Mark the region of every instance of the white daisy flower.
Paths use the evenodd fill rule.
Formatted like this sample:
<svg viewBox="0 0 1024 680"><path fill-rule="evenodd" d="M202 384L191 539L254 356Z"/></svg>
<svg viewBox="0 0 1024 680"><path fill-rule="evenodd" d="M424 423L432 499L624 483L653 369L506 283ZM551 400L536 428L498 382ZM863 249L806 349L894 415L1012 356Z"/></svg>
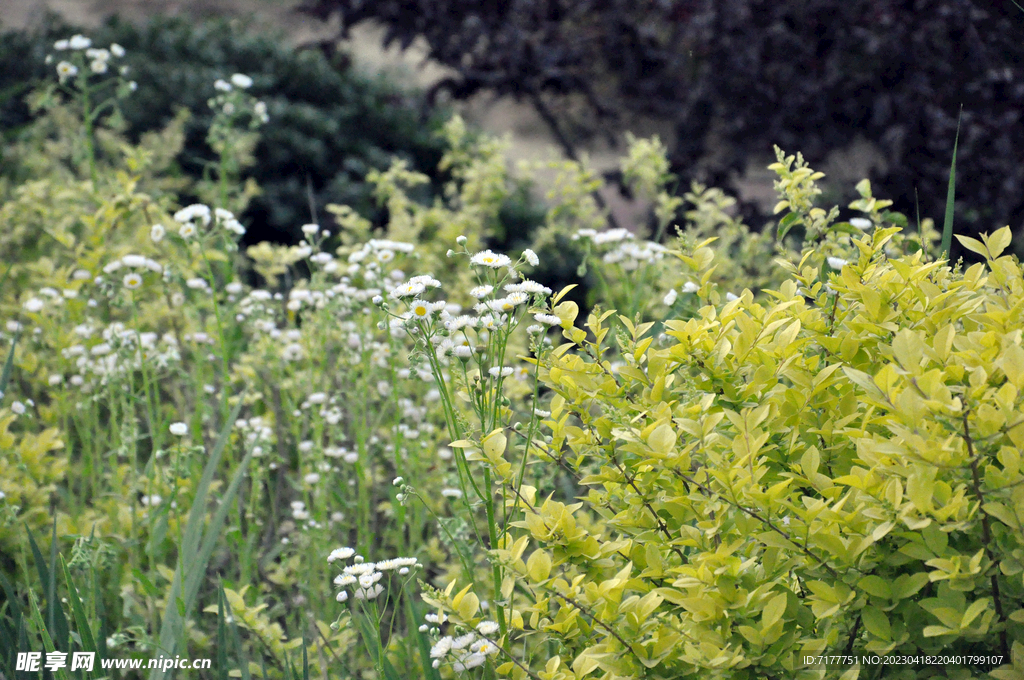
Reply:
<svg viewBox="0 0 1024 680"><path fill-rule="evenodd" d="M348 559L356 554L353 548L345 546L333 550L326 559L328 563L341 559Z"/></svg>
<svg viewBox="0 0 1024 680"><path fill-rule="evenodd" d="M444 636L433 645L430 651L430 658L440 659L443 658L451 651L453 643L453 638L450 636Z"/></svg>
<svg viewBox="0 0 1024 680"><path fill-rule="evenodd" d="M424 292L426 287L421 283L410 280L407 282L396 287L389 293L389 297L397 299L408 297L414 297Z"/></svg>
<svg viewBox="0 0 1024 680"><path fill-rule="evenodd" d="M849 219L849 223L856 228L861 230L865 230L869 229L873 226L873 222L869 219L857 217Z"/></svg>
<svg viewBox="0 0 1024 680"><path fill-rule="evenodd" d="M829 266L833 269L837 270L841 270L843 266L847 265L848 261L842 258L836 257L828 257L827 260Z"/></svg>
<svg viewBox="0 0 1024 680"><path fill-rule="evenodd" d="M354 596L355 594L356 599L365 600L371 600L376 599L379 595L383 593L383 587L379 584L375 584L371 588L365 589L361 588L355 591Z"/></svg>
<svg viewBox="0 0 1024 680"><path fill-rule="evenodd" d="M693 282L688 281L683 285L681 289L683 293L696 293L701 288Z"/></svg>
<svg viewBox="0 0 1024 680"><path fill-rule="evenodd" d="M489 637L498 632L499 626L496 622L490 621L483 621L476 626L476 630L481 634Z"/></svg>
<svg viewBox="0 0 1024 680"><path fill-rule="evenodd" d="M467 327L475 327L477 323L477 318L469 315L460 315L449 319L445 322L445 326L449 331L454 332Z"/></svg>
<svg viewBox="0 0 1024 680"><path fill-rule="evenodd" d="M142 285L143 281L141 275L135 272L130 272L124 276L123 281L124 287L130 290L138 289Z"/></svg>
<svg viewBox="0 0 1024 680"><path fill-rule="evenodd" d="M187 425L183 422L175 422L170 425L169 428L170 433L177 436L183 436L187 434L188 430Z"/></svg>
<svg viewBox="0 0 1024 680"><path fill-rule="evenodd" d="M69 49L78 50L83 50L89 48L92 43L91 39L79 34L75 34L68 42Z"/></svg>
<svg viewBox="0 0 1024 680"><path fill-rule="evenodd" d="M23 306L27 311L32 312L38 312L43 309L45 305L44 301L38 298L33 297L26 301Z"/></svg>
<svg viewBox="0 0 1024 680"><path fill-rule="evenodd" d="M477 299L482 299L486 297L491 294L494 289L492 285L482 285L472 288L468 293L473 297Z"/></svg>
<svg viewBox="0 0 1024 680"><path fill-rule="evenodd" d="M488 370L489 374L494 377L508 377L514 374L514 369L511 367L504 366L506 367L493 367Z"/></svg>
<svg viewBox="0 0 1024 680"><path fill-rule="evenodd" d="M420 300L414 300L410 305L410 310L414 318L419 319L425 319L431 314L431 304Z"/></svg>
<svg viewBox="0 0 1024 680"><path fill-rule="evenodd" d="M109 51L112 55L117 58L124 57L126 52L124 48L116 43L110 45Z"/></svg>
<svg viewBox="0 0 1024 680"><path fill-rule="evenodd" d="M469 646L476 641L477 637L475 633L469 632L452 640L451 648L455 650L463 649Z"/></svg>
<svg viewBox="0 0 1024 680"><path fill-rule="evenodd" d="M232 85L226 81L222 79L217 79L214 83L214 88L219 91L225 92L229 92L233 89Z"/></svg>
<svg viewBox="0 0 1024 680"><path fill-rule="evenodd" d="M670 289L663 299L663 303L667 306L672 306L675 302L677 300L678 294L675 289Z"/></svg>
<svg viewBox="0 0 1024 680"><path fill-rule="evenodd" d="M90 68L93 73L100 74L105 74L108 70L108 65L106 61L97 59L90 62Z"/></svg>
<svg viewBox="0 0 1024 680"><path fill-rule="evenodd" d="M198 219L208 226L211 221L211 212L208 206L201 204L192 204L176 212L173 217L178 223L185 223Z"/></svg>
<svg viewBox="0 0 1024 680"><path fill-rule="evenodd" d="M68 78L73 77L77 74L78 68L69 62L67 61L61 61L56 65L56 70L60 80L62 82Z"/></svg>
<svg viewBox="0 0 1024 680"><path fill-rule="evenodd" d="M151 227L150 234L151 240L154 242L160 242L163 238L166 232L166 230L164 226L160 224L155 224Z"/></svg>
<svg viewBox="0 0 1024 680"><path fill-rule="evenodd" d="M535 267L539 265L539 259L536 253L531 249L527 249L523 251L523 256L528 264Z"/></svg>
<svg viewBox="0 0 1024 680"><path fill-rule="evenodd" d="M472 265L488 267L494 269L502 267L507 267L511 264L511 260L507 255L495 253L489 249L472 256L470 260Z"/></svg>
<svg viewBox="0 0 1024 680"><path fill-rule="evenodd" d="M539 313L534 315L534 319L542 323L552 326L557 325L561 325L562 321L558 316L549 314Z"/></svg>
<svg viewBox="0 0 1024 680"><path fill-rule="evenodd" d="M506 284L503 289L509 293L520 293L538 295L550 295L552 291L547 287L534 281L529 280L525 280L521 282Z"/></svg>
<svg viewBox="0 0 1024 680"><path fill-rule="evenodd" d="M231 83L236 87L243 89L247 89L252 86L253 82L252 78L244 74L236 73L231 76Z"/></svg>

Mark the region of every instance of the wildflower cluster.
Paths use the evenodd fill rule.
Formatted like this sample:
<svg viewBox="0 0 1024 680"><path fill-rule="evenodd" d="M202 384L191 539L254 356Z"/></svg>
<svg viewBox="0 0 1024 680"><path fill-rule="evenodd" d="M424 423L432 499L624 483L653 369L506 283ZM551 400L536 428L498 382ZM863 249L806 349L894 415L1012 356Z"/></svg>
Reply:
<svg viewBox="0 0 1024 680"><path fill-rule="evenodd" d="M384 586L381 582L388 574L393 573L405 578L405 582L409 582L413 571L422 567L416 557L401 557L375 562L367 562L350 547L342 547L332 551L326 560L330 563L355 557L353 564L345 566L333 582L335 586L351 589L353 597L357 600L372 601L384 593ZM336 600L343 603L348 600L349 590L341 590L337 595Z"/></svg>
<svg viewBox="0 0 1024 680"><path fill-rule="evenodd" d="M472 630L457 636L446 635L437 640L430 650L432 665L435 669L447 664L457 673L482 666L488 659L500 653L499 646L491 639L499 632L499 625L493 621L482 621ZM428 622L444 622L435 614L431 614L427 616ZM427 625L420 628L426 633ZM436 626L430 630L437 630Z"/></svg>
<svg viewBox="0 0 1024 680"><path fill-rule="evenodd" d="M114 43L105 48L93 47L92 40L78 33L68 39L62 39L55 42L53 48L58 55L48 55L46 60L48 64L57 61L55 68L61 84L72 82L80 90L88 90L90 76L107 74L112 68L117 75L121 77L122 85L119 91L122 97L124 93L138 89L135 81L123 81L130 71L127 65L117 66L115 62L123 58L127 52L121 45Z"/></svg>

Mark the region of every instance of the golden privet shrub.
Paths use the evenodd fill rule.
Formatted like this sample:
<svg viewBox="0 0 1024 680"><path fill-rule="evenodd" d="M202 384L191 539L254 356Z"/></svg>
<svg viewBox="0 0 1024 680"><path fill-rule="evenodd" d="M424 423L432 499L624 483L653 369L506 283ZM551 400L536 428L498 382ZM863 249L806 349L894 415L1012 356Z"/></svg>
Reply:
<svg viewBox="0 0 1024 680"><path fill-rule="evenodd" d="M597 311L578 329L573 302L555 307L569 341L542 360L541 380L557 394L550 405L548 455L590 491L572 506L541 499L527 506L522 524L531 534L497 552L527 597L521 624L547 640L536 645L542 678L756 678L871 677L867 655L910 655L910 664L888 667L887 678L931 675L1024 678L1024 476L1020 465L1024 436L1023 280L1020 262L1001 254L1011 242L1008 227L981 241L960 240L987 260L963 270L916 254L890 259L884 250L900 229L888 226L852 240L860 258L846 262L828 258L833 272L823 277L824 255L809 249L781 287L757 303L748 291L724 305L705 304L693 319L666 321L660 341L623 316L611 331L609 313ZM713 266L706 243L679 259L702 271ZM923 655L960 656L947 665L927 666ZM623 365L607 360L614 337ZM525 678L525 670L510 662L500 670ZM842 655L825 665L807 657Z"/></svg>

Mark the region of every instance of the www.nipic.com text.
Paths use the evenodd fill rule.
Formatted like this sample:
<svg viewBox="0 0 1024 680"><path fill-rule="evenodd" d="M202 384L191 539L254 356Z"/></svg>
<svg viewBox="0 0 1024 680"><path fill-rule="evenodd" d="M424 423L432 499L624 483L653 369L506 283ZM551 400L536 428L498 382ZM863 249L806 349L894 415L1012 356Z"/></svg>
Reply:
<svg viewBox="0 0 1024 680"><path fill-rule="evenodd" d="M16 671L37 672L44 668L52 672L62 669L92 671L95 665L95 652L74 652L70 654L63 652L52 652L44 654L40 652L18 652L16 660ZM172 669L192 670L197 669L210 669L212 660L202 658L191 660L179 657L159 657L150 659L116 658L99 660L101 669L158 669L164 671Z"/></svg>

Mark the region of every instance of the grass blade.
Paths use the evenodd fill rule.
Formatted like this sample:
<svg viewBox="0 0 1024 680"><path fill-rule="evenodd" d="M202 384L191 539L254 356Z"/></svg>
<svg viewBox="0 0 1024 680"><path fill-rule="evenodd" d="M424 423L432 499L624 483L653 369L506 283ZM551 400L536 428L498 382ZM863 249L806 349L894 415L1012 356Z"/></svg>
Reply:
<svg viewBox="0 0 1024 680"><path fill-rule="evenodd" d="M962 106L961 111L958 121L957 131L955 139L948 185L941 250L943 258L949 258L953 229L954 206L955 184L955 171L959 132L962 115Z"/></svg>
<svg viewBox="0 0 1024 680"><path fill-rule="evenodd" d="M6 613L0 619L0 631L2 631L2 647L5 651L0 654L0 668L3 668L7 676L13 678L15 670L16 651L30 651L19 645L24 632L24 622L21 608L17 600L14 587L2 572L0 572L0 585L3 589L6 599L6 608L10 615L11 622L8 626Z"/></svg>
<svg viewBox="0 0 1024 680"><path fill-rule="evenodd" d="M227 509L251 457L251 450L238 468L229 488L223 496L220 508L204 533L203 527L210 486L228 441L233 424L241 409L243 402L241 397L220 432L197 487L179 549L179 555L161 625L158 649L167 656L173 656L184 629L185 621L194 605L200 582L205 574L209 559L227 513ZM167 672L161 668L150 674L151 680L162 680ZM183 605L181 612L178 607L179 599Z"/></svg>
<svg viewBox="0 0 1024 680"><path fill-rule="evenodd" d="M60 560L68 590L70 602L78 634L85 652L97 652L96 643L82 602L77 589L74 585L71 574L62 555Z"/></svg>
<svg viewBox="0 0 1024 680"><path fill-rule="evenodd" d="M428 680L440 680L440 675L437 669L433 668L432 663L433 659L430 656L430 645L424 635L420 633L417 627L414 625L410 627L411 633L415 638L417 646L419 651L424 672ZM418 611L410 597L407 596L402 598L405 600L407 617L410 622L422 620L422 612Z"/></svg>
<svg viewBox="0 0 1024 680"><path fill-rule="evenodd" d="M1 374L0 375L0 394L5 394L12 370L16 347L20 334L15 334L11 342L11 346Z"/></svg>
<svg viewBox="0 0 1024 680"><path fill-rule="evenodd" d="M303 671L302 680L309 680L309 669L307 647L306 642L304 636L303 639L302 649L303 657Z"/></svg>
<svg viewBox="0 0 1024 680"><path fill-rule="evenodd" d="M57 650L66 652L68 626L63 610L56 601L55 574L53 569L48 569L47 564L31 532L26 525L26 530L39 577L43 588L47 591L46 618L49 632L57 642ZM54 547L56 544L56 539L54 534Z"/></svg>
<svg viewBox="0 0 1024 680"><path fill-rule="evenodd" d="M229 676L229 670L227 666L227 643L225 613L225 601L223 589L221 585L218 589L218 613L217 636L217 671L219 680L228 680Z"/></svg>

